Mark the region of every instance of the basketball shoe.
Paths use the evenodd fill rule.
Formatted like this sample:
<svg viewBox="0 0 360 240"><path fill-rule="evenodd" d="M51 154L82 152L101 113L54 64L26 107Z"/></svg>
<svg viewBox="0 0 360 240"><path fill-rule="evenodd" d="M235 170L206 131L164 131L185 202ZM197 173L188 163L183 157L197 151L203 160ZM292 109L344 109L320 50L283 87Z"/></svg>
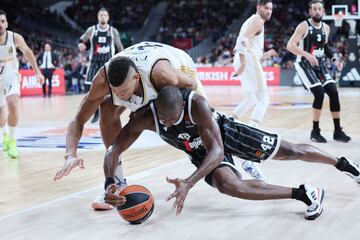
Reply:
<svg viewBox="0 0 360 240"><path fill-rule="evenodd" d="M15 139L11 139L10 141L9 139L8 146L8 150L7 152L9 157L13 158L17 158L18 154L18 152Z"/></svg>
<svg viewBox="0 0 360 240"><path fill-rule="evenodd" d="M320 133L320 129L314 129L311 131L311 135L310 138L313 142L326 143L327 141Z"/></svg>
<svg viewBox="0 0 360 240"><path fill-rule="evenodd" d="M349 160L344 157L341 157L339 160L339 162L342 161L342 163L340 166L336 166L340 171L344 171L344 172L352 177L356 182L360 184L360 168L358 164Z"/></svg>
<svg viewBox="0 0 360 240"><path fill-rule="evenodd" d="M8 135L9 134L5 133L3 135L3 142L2 147L3 145L3 151L8 151L9 140Z"/></svg>
<svg viewBox="0 0 360 240"><path fill-rule="evenodd" d="M269 180L268 178L260 168L258 165L260 165L250 161L243 161L242 166L242 167L244 170L246 172L252 177L255 179L263 181L267 183L269 182Z"/></svg>
<svg viewBox="0 0 360 240"><path fill-rule="evenodd" d="M325 191L323 189L315 187L312 187L306 184L305 184L299 187L301 187L303 186L305 189L307 197L310 199L311 203L311 205L310 205L305 213L305 219L310 220L314 220L322 214L323 208L322 202L323 200Z"/></svg>
<svg viewBox="0 0 360 240"><path fill-rule="evenodd" d="M350 137L343 132L345 131L342 131L341 127L340 130L338 130L334 131L333 138L334 140L347 143L348 142L351 140L351 137Z"/></svg>
<svg viewBox="0 0 360 240"><path fill-rule="evenodd" d="M105 191L103 192L98 196L96 198L92 203L91 205L94 210L109 210L113 209L113 206L105 202L105 193L106 195Z"/></svg>

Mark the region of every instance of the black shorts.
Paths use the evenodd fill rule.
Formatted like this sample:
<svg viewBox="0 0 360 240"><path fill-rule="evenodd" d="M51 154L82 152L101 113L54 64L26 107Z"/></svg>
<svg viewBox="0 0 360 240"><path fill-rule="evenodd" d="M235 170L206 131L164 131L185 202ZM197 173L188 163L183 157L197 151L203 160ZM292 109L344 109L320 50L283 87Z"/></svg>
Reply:
<svg viewBox="0 0 360 240"><path fill-rule="evenodd" d="M231 155L232 154L225 154L224 159L215 169L206 176L205 177L204 181L210 185L210 186L214 186L212 184L212 176L215 170L216 170L223 167L228 167L238 176L240 176L240 173L236 170L233 159ZM189 157L192 162L197 168L201 165L202 161L202 159L200 159L192 158L190 155Z"/></svg>
<svg viewBox="0 0 360 240"><path fill-rule="evenodd" d="M245 160L256 162L264 161L265 160L270 159L275 156L280 146L281 140L280 136L278 134L265 131L250 126L236 121L231 117L221 116L222 120L221 119L220 129L221 129L224 146L225 153L228 153Z"/></svg>
<svg viewBox="0 0 360 240"><path fill-rule="evenodd" d="M295 62L295 68L305 88L309 89L314 87L317 86L324 86L329 83L331 82L335 83L335 81L331 76L327 70L325 64L325 59L318 59L319 61L319 66L312 67L310 63L305 59L303 59L299 62Z"/></svg>
<svg viewBox="0 0 360 240"><path fill-rule="evenodd" d="M92 61L90 64L89 68L87 69L86 78L84 83L87 85L91 85L92 82L94 77L99 69L103 66L104 66L105 62L97 61Z"/></svg>

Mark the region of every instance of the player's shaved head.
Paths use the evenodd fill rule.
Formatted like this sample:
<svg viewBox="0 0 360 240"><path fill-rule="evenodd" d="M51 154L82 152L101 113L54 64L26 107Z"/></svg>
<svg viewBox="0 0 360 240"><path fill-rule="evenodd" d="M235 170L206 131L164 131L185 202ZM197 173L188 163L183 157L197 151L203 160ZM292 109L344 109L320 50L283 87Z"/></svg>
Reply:
<svg viewBox="0 0 360 240"><path fill-rule="evenodd" d="M181 92L177 87L173 86L164 86L159 92L158 96L156 100L156 105L159 111L163 114L168 116L173 114L177 114L181 112L183 105L183 98Z"/></svg>

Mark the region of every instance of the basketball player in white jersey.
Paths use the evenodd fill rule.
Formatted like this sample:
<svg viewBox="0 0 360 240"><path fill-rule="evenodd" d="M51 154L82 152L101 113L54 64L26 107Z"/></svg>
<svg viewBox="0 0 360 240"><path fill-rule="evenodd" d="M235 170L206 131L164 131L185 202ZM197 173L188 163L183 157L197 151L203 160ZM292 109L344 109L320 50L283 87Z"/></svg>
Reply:
<svg viewBox="0 0 360 240"><path fill-rule="evenodd" d="M333 140L344 142L348 142L352 139L342 130L340 123L340 104L339 97L335 81L330 75L326 66L326 56L336 62L328 46L328 40L330 32L330 27L321 20L324 13L324 2L320 0L313 0L309 2L309 10L310 18L298 25L294 33L287 44L287 49L297 56L295 67L304 86L314 95L313 108L313 128L310 135L310 139L315 142L326 143L327 141L320 133L319 122L325 93L329 96L330 106L330 111L333 117L334 127ZM340 64L338 62L338 69Z"/></svg>
<svg viewBox="0 0 360 240"><path fill-rule="evenodd" d="M202 85L196 78L196 67L191 57L185 52L179 49L164 44L153 42L142 42L128 48L112 57L97 73L94 78L89 92L84 98L76 115L74 120L69 124L66 137L66 146L65 163L61 170L56 173L54 180L61 179L64 175L68 175L73 168L77 166L84 169L84 161L77 156L77 146L81 137L83 128L86 122L96 110L100 105L100 128L103 141L106 148L110 146L121 131L122 127L120 120L120 114L127 108L134 112L156 98L158 93L157 91L166 85L173 85L181 88L185 88L195 90L202 95L205 95ZM104 203L104 192L93 202L92 207L95 209L112 209L111 205ZM121 161L119 158L119 164L116 173L116 184L126 184L122 172Z"/></svg>
<svg viewBox="0 0 360 240"><path fill-rule="evenodd" d="M3 150L7 152L8 156L12 158L17 158L18 154L14 132L19 120L19 106L18 106L20 94L20 76L18 72L18 60L16 54L16 49L19 48L31 65L35 72L37 80L43 83L44 81L44 77L39 69L32 51L28 46L21 35L7 30L8 24L6 14L3 10L0 9L0 125L3 135ZM5 103L7 103L8 111L7 121L5 114ZM9 124L9 132L7 131L6 122Z"/></svg>
<svg viewBox="0 0 360 240"><path fill-rule="evenodd" d="M240 75L242 86L246 95L245 100L239 104L237 106L233 112L234 117L238 119L241 115L254 107L249 125L256 128L262 120L269 104L269 96L268 96L266 80L262 68L262 60L267 59L277 54L275 50L271 49L265 53L263 52L264 44L264 23L270 19L273 8L272 0L258 0L257 5L257 12L245 21L240 30L234 50L234 60L235 76ZM258 166L252 162L248 161L244 161L242 164L243 169L253 177L264 181L268 181L268 179Z"/></svg>

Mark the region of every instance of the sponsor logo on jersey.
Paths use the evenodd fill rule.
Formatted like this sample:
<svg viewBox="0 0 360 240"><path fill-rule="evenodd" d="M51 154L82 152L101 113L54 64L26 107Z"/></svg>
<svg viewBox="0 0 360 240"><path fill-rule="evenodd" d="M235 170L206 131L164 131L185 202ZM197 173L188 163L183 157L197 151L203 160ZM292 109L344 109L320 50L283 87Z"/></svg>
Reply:
<svg viewBox="0 0 360 240"><path fill-rule="evenodd" d="M12 54L14 50L13 51L13 47L10 47L8 52L10 53L8 54Z"/></svg>
<svg viewBox="0 0 360 240"><path fill-rule="evenodd" d="M263 151L257 150L255 153L256 157L260 158L264 158L265 157L265 153L261 152Z"/></svg>
<svg viewBox="0 0 360 240"><path fill-rule="evenodd" d="M97 45L96 48L96 53L103 54L109 53L110 51L110 46L102 46L102 47L99 45Z"/></svg>

